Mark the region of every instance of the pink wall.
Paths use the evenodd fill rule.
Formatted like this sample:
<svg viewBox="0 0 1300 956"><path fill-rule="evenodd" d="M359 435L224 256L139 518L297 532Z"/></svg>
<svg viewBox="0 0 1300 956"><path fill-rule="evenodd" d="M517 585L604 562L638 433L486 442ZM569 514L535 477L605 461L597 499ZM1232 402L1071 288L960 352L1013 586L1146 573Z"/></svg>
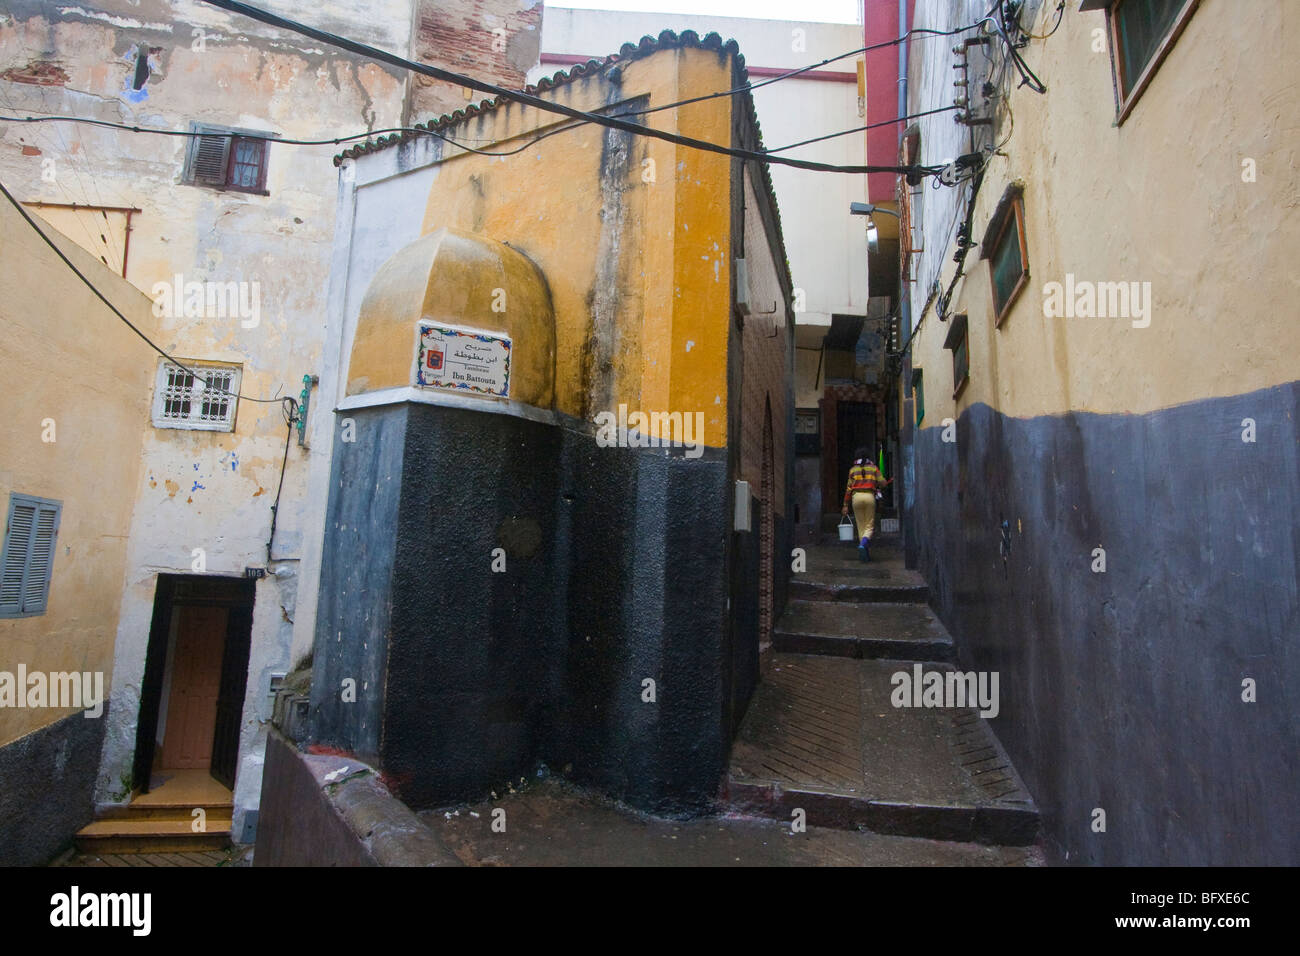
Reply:
<svg viewBox="0 0 1300 956"><path fill-rule="evenodd" d="M899 47L895 45L865 53L866 88L866 125L889 120L899 115L898 106ZM863 0L864 47L899 37L898 0ZM897 123L867 131L867 163L873 165L895 164L897 160L899 138L905 124ZM887 172L868 175L868 202L892 202L895 197L895 176ZM909 24L913 21L914 0L908 0Z"/></svg>

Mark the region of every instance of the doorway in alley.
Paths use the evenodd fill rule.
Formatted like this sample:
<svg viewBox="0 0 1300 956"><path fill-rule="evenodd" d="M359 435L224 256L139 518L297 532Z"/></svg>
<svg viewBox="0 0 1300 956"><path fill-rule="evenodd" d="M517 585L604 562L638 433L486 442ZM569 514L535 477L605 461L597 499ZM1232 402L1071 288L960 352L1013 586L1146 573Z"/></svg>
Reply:
<svg viewBox="0 0 1300 956"><path fill-rule="evenodd" d="M240 721L246 689L255 583L248 579L207 575L162 575L158 578L142 688L133 771L134 782L141 794L177 775L209 777L233 790L238 754Z"/></svg>
<svg viewBox="0 0 1300 956"><path fill-rule="evenodd" d="M830 500L837 512L842 501L844 488L855 452L860 447L874 448L876 440L875 404L863 401L839 401L836 408L837 462L836 479L840 493Z"/></svg>

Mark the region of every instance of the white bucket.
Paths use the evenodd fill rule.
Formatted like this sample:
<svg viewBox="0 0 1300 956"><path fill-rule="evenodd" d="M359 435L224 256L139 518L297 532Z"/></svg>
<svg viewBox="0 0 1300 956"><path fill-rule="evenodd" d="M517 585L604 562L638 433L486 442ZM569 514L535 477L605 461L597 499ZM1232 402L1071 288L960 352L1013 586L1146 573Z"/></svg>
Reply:
<svg viewBox="0 0 1300 956"><path fill-rule="evenodd" d="M854 526L852 521L845 515L838 526L839 541L848 542L854 540Z"/></svg>

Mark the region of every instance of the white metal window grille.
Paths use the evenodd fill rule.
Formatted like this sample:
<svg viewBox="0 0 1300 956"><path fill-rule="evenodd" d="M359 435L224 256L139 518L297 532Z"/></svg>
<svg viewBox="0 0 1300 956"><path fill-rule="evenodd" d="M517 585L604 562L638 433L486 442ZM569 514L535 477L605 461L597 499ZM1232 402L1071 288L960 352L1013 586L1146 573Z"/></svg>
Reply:
<svg viewBox="0 0 1300 956"><path fill-rule="evenodd" d="M55 545L61 512L61 502L18 494L10 494L2 554L0 558L0 617L19 617L43 614L47 606Z"/></svg>
<svg viewBox="0 0 1300 956"><path fill-rule="evenodd" d="M238 367L191 365L192 372L163 361L159 370L153 412L154 427L223 431L234 431L240 373Z"/></svg>

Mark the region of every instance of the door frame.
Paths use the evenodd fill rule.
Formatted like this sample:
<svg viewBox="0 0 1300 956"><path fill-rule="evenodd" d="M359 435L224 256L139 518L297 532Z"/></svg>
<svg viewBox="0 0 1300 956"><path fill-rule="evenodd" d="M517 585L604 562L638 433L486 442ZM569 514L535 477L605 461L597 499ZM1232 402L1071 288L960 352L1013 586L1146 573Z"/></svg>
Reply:
<svg viewBox="0 0 1300 956"><path fill-rule="evenodd" d="M223 751L220 768L216 760L218 743L227 750L231 749L230 731L222 722L229 723L232 706L236 725L233 743L234 763L238 753L238 721L243 709L251 641L251 627L255 597L255 582L251 579L218 575L159 573L157 580L138 714L132 772L134 791L138 794L148 793L157 744L157 731L168 652L170 628L174 613L180 606L216 606L230 609L222 657L222 666L214 742L213 777L233 790L234 764Z"/></svg>

